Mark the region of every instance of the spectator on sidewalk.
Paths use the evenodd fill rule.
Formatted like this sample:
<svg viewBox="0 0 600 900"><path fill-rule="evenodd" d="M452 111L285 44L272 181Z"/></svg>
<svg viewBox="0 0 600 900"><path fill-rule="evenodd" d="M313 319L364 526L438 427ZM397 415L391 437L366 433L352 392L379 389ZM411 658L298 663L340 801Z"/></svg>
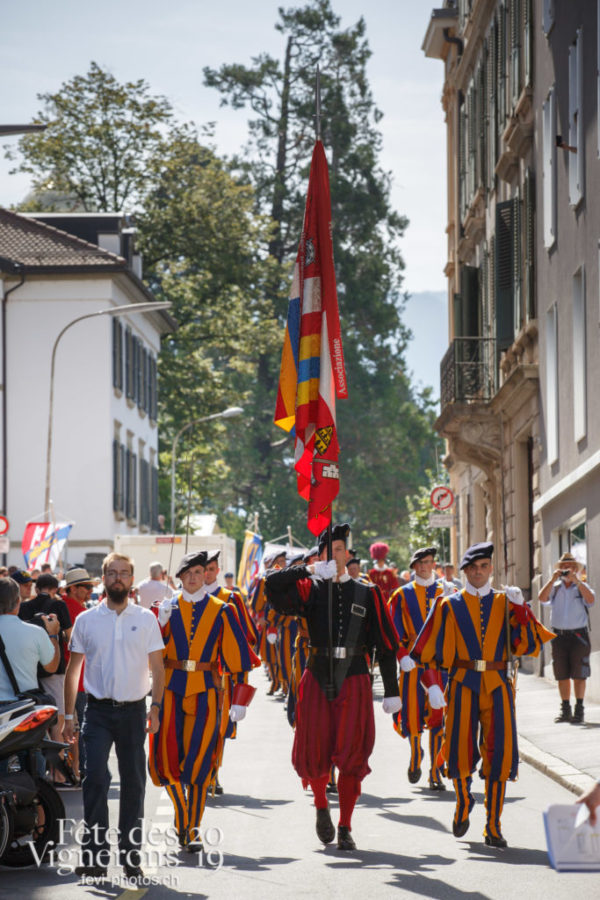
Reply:
<svg viewBox="0 0 600 900"><path fill-rule="evenodd" d="M556 635L551 645L554 676L557 681L561 703L559 714L555 719L556 723L569 722L576 724L584 724L584 699L587 679L590 675L589 607L593 605L595 597L594 591L579 576L580 565L571 553L565 551L560 558L551 577L539 591L539 600L542 605L551 607L551 629ZM575 709L570 708L571 680L573 684L575 699Z"/></svg>
<svg viewBox="0 0 600 900"><path fill-rule="evenodd" d="M163 600L171 598L173 593L166 582L166 573L161 563L157 561L150 564L149 571L149 577L141 581L137 586L139 600L139 604L145 608L150 609L154 606L158 607Z"/></svg>
<svg viewBox="0 0 600 900"><path fill-rule="evenodd" d="M87 609L94 585L91 577L85 567L76 567L66 572L64 602L69 612L73 625L78 616ZM75 739L72 746L73 766L75 772L82 779L85 773L85 751L83 742L81 738L81 728L83 724L85 710L87 703L87 697L84 686L84 664L82 666L75 703L74 721ZM68 664L70 656L68 646L65 650L65 663Z"/></svg>
<svg viewBox="0 0 600 900"><path fill-rule="evenodd" d="M57 597L59 585L58 579L50 574L40 574L35 583L35 598L21 603L18 616L21 620L43 627L42 615L56 614L60 627L58 644L60 653L59 663L54 673L48 674L41 665L37 668L42 689L52 696L58 712L57 722L50 729L50 737L56 741L61 741L64 722L64 681L66 664L65 659L65 646L71 635L71 619L67 608L62 600ZM53 775L55 787L74 787L77 782L68 762L61 755L62 765L54 769Z"/></svg>
<svg viewBox="0 0 600 900"><path fill-rule="evenodd" d="M107 598L76 618L70 645L71 654L65 680L65 740L72 741L74 732L73 716L80 670L85 656L86 663L84 680L88 701L82 732L86 757L86 769L83 784L83 799L85 830L81 865L75 868L76 874L96 878L105 878L110 859L108 797L111 778L107 762L114 743L120 775L119 810L119 847L121 863L128 878L142 880L141 851L146 773L145 732L157 732L164 683L163 642L157 620L148 610L127 601L134 575L132 559L112 552L104 559L102 568ZM149 667L152 673L152 700L149 716L146 710L146 696L150 688Z"/></svg>
<svg viewBox="0 0 600 900"><path fill-rule="evenodd" d="M7 658L13 671L20 692L39 689L38 676L38 662L50 673L54 672L60 660L58 641L59 622L55 614L43 616L44 630L19 619L20 596L18 584L10 577L0 578L0 637L3 641ZM4 665L0 662L0 702L9 702L17 699Z"/></svg>

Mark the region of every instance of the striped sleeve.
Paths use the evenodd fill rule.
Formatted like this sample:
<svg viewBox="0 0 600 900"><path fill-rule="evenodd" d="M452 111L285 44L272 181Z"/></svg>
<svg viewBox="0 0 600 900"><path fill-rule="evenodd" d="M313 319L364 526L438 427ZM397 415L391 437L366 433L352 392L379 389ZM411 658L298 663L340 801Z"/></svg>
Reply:
<svg viewBox="0 0 600 900"><path fill-rule="evenodd" d="M235 609L228 604L223 604L222 611L221 660L224 669L233 674L248 671L260 665L260 661L248 643L241 626Z"/></svg>
<svg viewBox="0 0 600 900"><path fill-rule="evenodd" d="M416 640L410 655L419 663L430 668L450 668L456 656L456 640L455 631L451 617L451 608L447 599L437 600L431 610Z"/></svg>

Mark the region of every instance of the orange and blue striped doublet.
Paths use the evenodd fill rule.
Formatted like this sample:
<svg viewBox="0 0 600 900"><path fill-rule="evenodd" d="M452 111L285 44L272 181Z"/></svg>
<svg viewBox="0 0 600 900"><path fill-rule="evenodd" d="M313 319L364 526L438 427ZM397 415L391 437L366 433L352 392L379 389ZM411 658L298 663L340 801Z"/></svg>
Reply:
<svg viewBox="0 0 600 900"><path fill-rule="evenodd" d="M420 585L413 581L397 589L392 595L388 603L391 617L401 642L399 657L409 654L418 635L433 605L445 593L441 581L435 581L429 586ZM400 671L399 688L402 705L401 712L393 716L395 730L404 737L409 737L423 732L425 726L438 728L442 723L442 711L432 711L429 706L426 692L421 683L422 668L417 667L409 672ZM445 688L445 677L439 681L440 687Z"/></svg>
<svg viewBox="0 0 600 900"><path fill-rule="evenodd" d="M156 785L177 783L203 785L208 783L214 763L220 751L219 730L221 715L218 692L222 673L228 673L235 681L243 679L243 674L259 664L259 660L248 645L236 612L231 606L208 594L195 603L186 602L181 595L174 599L171 616L164 630L165 642L165 659L178 660L187 659L213 665L212 669L192 671L167 668L165 689L158 734L151 736L149 764L152 780Z"/></svg>
<svg viewBox="0 0 600 900"><path fill-rule="evenodd" d="M297 629L292 660L292 670L287 701L287 716L289 724L295 728L295 723L296 707L298 699L298 693L300 682L308 661L309 655L309 638L308 633L301 619L296 619Z"/></svg>
<svg viewBox="0 0 600 900"><path fill-rule="evenodd" d="M256 630L240 594L220 586L211 593L215 598L229 604L236 612L243 632L251 648L255 645L257 635ZM235 739L237 732L237 724L231 721L229 717L233 692L233 683L231 677L224 671L223 678L224 695L221 715L220 734L222 738ZM236 678L236 681L247 681L247 675Z"/></svg>
<svg viewBox="0 0 600 900"><path fill-rule="evenodd" d="M477 671L456 665L461 660L507 661L505 612L506 608L506 594L492 590L482 598L463 590L435 604L412 650L413 657L422 664L449 670L448 704L445 722L444 755L448 765L448 773L451 778L468 778L482 758L484 776L490 781L505 781L517 777L518 755L513 686L505 669ZM537 655L543 643L552 639L553 634L537 621L529 609L509 603L510 637L514 656ZM482 741L478 747L478 730L481 723Z"/></svg>

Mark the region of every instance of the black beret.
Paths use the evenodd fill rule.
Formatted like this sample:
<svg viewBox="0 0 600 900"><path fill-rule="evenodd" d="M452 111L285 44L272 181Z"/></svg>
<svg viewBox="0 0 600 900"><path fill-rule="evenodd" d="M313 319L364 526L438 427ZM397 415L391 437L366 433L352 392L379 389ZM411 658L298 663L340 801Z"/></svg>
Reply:
<svg viewBox="0 0 600 900"><path fill-rule="evenodd" d="M414 563L428 556L433 556L434 560L438 552L436 547L427 547L425 548L420 548L414 551L412 557L410 561L409 566L411 568L413 567Z"/></svg>
<svg viewBox="0 0 600 900"><path fill-rule="evenodd" d="M346 565L349 566L350 564L354 563L360 566L361 561L360 558L356 557L357 556L353 556L347 561Z"/></svg>
<svg viewBox="0 0 600 900"><path fill-rule="evenodd" d="M205 551L206 555L206 564L218 560L220 554L220 550L213 550L211 551Z"/></svg>
<svg viewBox="0 0 600 900"><path fill-rule="evenodd" d="M480 542L473 545L466 550L459 567L462 571L467 566L478 560L485 559L491 559L494 551L494 545L490 542Z"/></svg>
<svg viewBox="0 0 600 900"><path fill-rule="evenodd" d="M332 528L332 541L338 540L346 542L350 533L350 525L346 523L334 525ZM319 536L318 549L319 555L328 546L328 530L326 529Z"/></svg>
<svg viewBox="0 0 600 900"><path fill-rule="evenodd" d="M186 571L193 567L198 566L206 567L207 559L207 555L206 551L192 551L184 556L180 562L176 571L176 577L178 577Z"/></svg>

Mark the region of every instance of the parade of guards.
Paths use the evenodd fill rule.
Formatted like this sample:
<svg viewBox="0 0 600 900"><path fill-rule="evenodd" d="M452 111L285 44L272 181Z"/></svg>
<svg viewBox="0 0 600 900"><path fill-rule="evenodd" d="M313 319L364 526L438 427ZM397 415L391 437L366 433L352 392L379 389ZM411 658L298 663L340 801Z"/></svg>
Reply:
<svg viewBox="0 0 600 900"><path fill-rule="evenodd" d="M383 710L392 716L394 730L410 742L409 783L416 784L423 774L423 731L429 732L428 789L446 791L445 777L451 780L457 799L451 828L457 838L466 834L473 805L472 778L478 767L485 782L485 844L498 849L508 846L500 825L507 781L516 779L518 759L514 687L514 659L535 654L554 636L533 615L518 587L497 591L491 587L493 544L480 542L466 550L460 566L466 582L463 590L435 575L436 547L415 548L409 563L414 578L400 587L396 575L384 562L389 547L375 544L370 551L378 563L368 576L361 573L356 552L348 547L351 526L340 523L320 536L318 545L303 553L272 552L245 600L240 592L218 586L218 552L187 553L176 570L182 590L161 603L158 616L164 641L165 689L157 734L151 735L149 767L153 783L164 786L173 804L175 826L182 846L193 852L202 847L200 827L208 793L223 792L218 780L225 740L236 736L236 723L243 718L254 691L248 684L248 672L262 662L269 681L268 695L285 696L288 722L294 730L292 765L314 799L317 837L325 846L336 839L339 850L353 851L352 816L374 745L373 674L376 667L383 686ZM339 822L333 825L327 791L338 792Z"/></svg>

